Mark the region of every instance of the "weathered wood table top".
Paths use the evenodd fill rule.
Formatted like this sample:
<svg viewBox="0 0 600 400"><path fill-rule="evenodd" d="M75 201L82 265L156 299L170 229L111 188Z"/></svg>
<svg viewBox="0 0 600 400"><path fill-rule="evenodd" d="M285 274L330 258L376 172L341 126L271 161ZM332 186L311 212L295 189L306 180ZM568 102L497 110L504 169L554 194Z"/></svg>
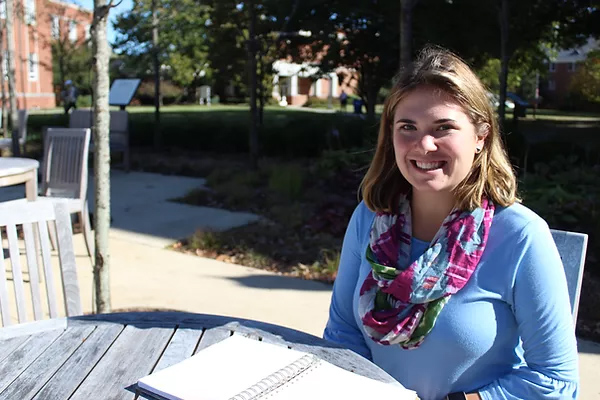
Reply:
<svg viewBox="0 0 600 400"><path fill-rule="evenodd" d="M35 159L12 157L0 157L0 187L15 185L25 183L26 185L26 198L30 201L36 200L37 196L37 171L40 163Z"/></svg>
<svg viewBox="0 0 600 400"><path fill-rule="evenodd" d="M388 374L367 360L350 351L315 336L280 326L255 321L212 315L177 312L133 312L95 315L47 320L0 328L0 399L54 399L141 399L145 397L136 393L136 383L139 378L174 364L233 334L240 334L264 341L286 345L294 349L311 353L345 369L385 382L396 382Z"/></svg>

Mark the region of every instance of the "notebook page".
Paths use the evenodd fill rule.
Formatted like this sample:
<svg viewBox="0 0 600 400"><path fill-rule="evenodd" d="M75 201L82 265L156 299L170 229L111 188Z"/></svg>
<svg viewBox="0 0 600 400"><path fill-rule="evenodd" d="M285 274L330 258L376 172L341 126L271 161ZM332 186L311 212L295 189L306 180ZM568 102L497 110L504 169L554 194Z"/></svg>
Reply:
<svg viewBox="0 0 600 400"><path fill-rule="evenodd" d="M274 372L294 362L306 354L301 352L243 337L239 335L234 335L199 352L195 355L177 364L147 376L138 381L138 386L142 389L155 393L169 400L226 400L243 391Z"/></svg>
<svg viewBox="0 0 600 400"><path fill-rule="evenodd" d="M400 400L414 400L418 398L416 392L407 389L400 385L381 382L350 372L321 359L319 364L306 371L269 396L265 396L264 400L284 400L330 399L360 400L378 398Z"/></svg>

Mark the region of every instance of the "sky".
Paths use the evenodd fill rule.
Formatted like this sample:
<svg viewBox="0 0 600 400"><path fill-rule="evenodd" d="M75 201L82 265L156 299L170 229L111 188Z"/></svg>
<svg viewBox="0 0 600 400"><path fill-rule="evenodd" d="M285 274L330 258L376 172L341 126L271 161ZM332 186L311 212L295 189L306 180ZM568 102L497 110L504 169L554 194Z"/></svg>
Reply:
<svg viewBox="0 0 600 400"><path fill-rule="evenodd" d="M133 5L133 0L122 0L120 4L116 7L111 9L109 16L109 19L107 36L110 43L114 41L116 35L112 27L112 23L109 21L113 21L116 16L131 9ZM67 2L76 4L84 8L89 10L93 10L93 0L64 0ZM115 4L119 2L119 0L112 0Z"/></svg>

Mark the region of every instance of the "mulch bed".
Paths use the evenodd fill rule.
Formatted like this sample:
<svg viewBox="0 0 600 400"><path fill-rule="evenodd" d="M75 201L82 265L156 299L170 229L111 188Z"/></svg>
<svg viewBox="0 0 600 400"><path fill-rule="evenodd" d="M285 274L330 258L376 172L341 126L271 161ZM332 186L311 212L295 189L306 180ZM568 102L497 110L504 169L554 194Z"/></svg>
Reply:
<svg viewBox="0 0 600 400"><path fill-rule="evenodd" d="M322 262L324 250L331 249L339 250L350 215L358 202L356 191L364 171L350 171L346 170L326 179L310 180L309 195L297 204L295 208L299 221L281 223L274 218L271 199L265 188L260 186L254 189L252 200L245 204L233 203L219 193L208 191L200 196L194 196L193 202L198 205L223 208L235 211L250 211L266 217L260 222L220 233L216 232L209 238L217 245L206 248L190 248L190 238L184 238L172 247L176 250L191 253L201 256L267 270L287 275L332 283L335 278L335 270L324 268ZM155 155L151 152L143 153L133 154L133 165L139 170L172 174L205 177L214 169L235 165L244 166L246 160L242 157L213 156L206 154ZM583 281L577 324L577 336L600 342L600 277L586 270Z"/></svg>

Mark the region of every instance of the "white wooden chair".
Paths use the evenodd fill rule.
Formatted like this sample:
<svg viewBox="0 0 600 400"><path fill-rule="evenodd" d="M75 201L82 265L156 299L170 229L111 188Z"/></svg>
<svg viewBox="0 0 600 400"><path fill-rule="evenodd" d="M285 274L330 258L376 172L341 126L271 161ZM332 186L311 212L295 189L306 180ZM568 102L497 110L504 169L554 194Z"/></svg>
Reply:
<svg viewBox="0 0 600 400"><path fill-rule="evenodd" d="M48 200L52 201L59 199L67 202L69 212L78 214L87 250L89 255L93 255L93 239L87 198L88 178L88 153L91 133L89 129L47 128L44 140L44 157L41 171L42 179L40 185L40 193L38 197L40 201Z"/></svg>
<svg viewBox="0 0 600 400"><path fill-rule="evenodd" d="M10 298L13 291L16 302L16 312L19 323L27 322L31 313L34 320L44 319L46 309L51 319L59 316L59 307L47 227L51 221L56 227L56 235L58 246L58 255L65 313L68 316L82 315L82 309L72 237L72 232L67 202L35 202L8 202L0 204L0 229L6 233L9 252L9 260L5 260L4 251L0 256L0 309L2 316L2 327L13 324ZM22 226L25 247L27 270L30 277L24 279L17 227ZM38 271L38 264L40 258L36 249L36 239L39 240L41 251L41 261L44 274L45 289L42 293ZM27 282L30 287L31 298L26 300L27 294L25 288ZM10 264L11 276L7 275L8 264ZM9 284L12 280L13 290L9 291ZM39 232L39 238L34 237L35 232ZM33 312L28 312L28 304ZM43 300L44 291L47 299Z"/></svg>
<svg viewBox="0 0 600 400"><path fill-rule="evenodd" d="M19 144L21 147L21 152L24 153L25 151L25 146L27 138L27 131L28 113L26 109L18 110L18 129L17 129L19 140ZM12 138L0 138L0 149L12 149Z"/></svg>
<svg viewBox="0 0 600 400"><path fill-rule="evenodd" d="M109 127L110 147L111 152L122 153L123 161L123 166L125 171L129 171L130 167L129 132L129 127L128 112L123 110L112 110L110 113L110 123ZM69 117L69 128L92 128L93 124L93 117L92 110L73 110ZM89 151L93 153L94 147L93 139L90 143Z"/></svg>
<svg viewBox="0 0 600 400"><path fill-rule="evenodd" d="M585 261L588 238L588 234L555 230L551 230L552 235L562 260L566 276L574 325L576 322L581 288Z"/></svg>

